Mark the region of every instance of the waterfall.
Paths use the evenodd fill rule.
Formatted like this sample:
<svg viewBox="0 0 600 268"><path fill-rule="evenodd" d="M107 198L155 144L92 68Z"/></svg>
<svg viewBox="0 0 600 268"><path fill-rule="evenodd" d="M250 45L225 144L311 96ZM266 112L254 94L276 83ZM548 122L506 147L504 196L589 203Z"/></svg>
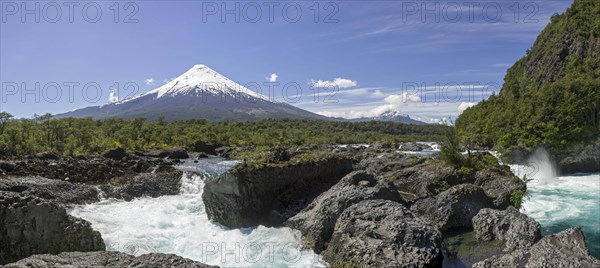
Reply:
<svg viewBox="0 0 600 268"><path fill-rule="evenodd" d="M209 174L203 172L199 173L184 172L182 176L181 181L180 194L185 195L187 194L192 195L201 195L203 191L204 185L204 181L209 178Z"/></svg>
<svg viewBox="0 0 600 268"><path fill-rule="evenodd" d="M528 176L528 178L537 180L539 183L544 184L556 182L557 175L556 168L550 157L549 153L543 148L538 148L528 159L528 165L530 169L530 173Z"/></svg>

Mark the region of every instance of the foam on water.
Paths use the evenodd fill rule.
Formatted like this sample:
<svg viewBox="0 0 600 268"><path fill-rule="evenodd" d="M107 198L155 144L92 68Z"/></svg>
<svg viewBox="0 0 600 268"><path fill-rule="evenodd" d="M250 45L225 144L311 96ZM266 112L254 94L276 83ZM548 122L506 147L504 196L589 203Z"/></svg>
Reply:
<svg viewBox="0 0 600 268"><path fill-rule="evenodd" d="M262 226L253 228L229 229L208 220L204 205L201 198L204 182L210 175L191 175L187 172L182 179L181 194L174 196L164 196L156 198L139 198L129 202L111 199L92 204L75 207L71 212L72 216L80 217L91 222L93 228L101 233L109 251L120 251L135 255L139 255L152 252L171 253L205 263L227 267L326 267L320 256L311 251L302 249L301 242L298 233L288 228L269 228Z"/></svg>
<svg viewBox="0 0 600 268"><path fill-rule="evenodd" d="M586 243L592 255L600 259L600 174L586 174L557 177L549 158L543 154L530 158L529 165L510 165L512 171L518 177L532 179L527 182L528 193L523 202L521 211L539 222L542 226L543 235L553 234L572 227L581 227L586 237Z"/></svg>

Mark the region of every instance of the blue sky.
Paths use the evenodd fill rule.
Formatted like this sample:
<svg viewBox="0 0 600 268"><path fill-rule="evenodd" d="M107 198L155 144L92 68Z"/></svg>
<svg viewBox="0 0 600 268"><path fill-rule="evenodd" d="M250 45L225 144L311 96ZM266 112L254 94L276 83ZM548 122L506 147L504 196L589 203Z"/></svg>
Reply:
<svg viewBox="0 0 600 268"><path fill-rule="evenodd" d="M35 113L58 113L88 106L108 104L110 87L117 88L121 98L146 92L185 72L195 64L204 64L239 83L262 83L277 76L276 99L280 99L284 85L301 85L302 95L293 105L325 115L348 117L369 116L396 110L424 120L432 120L458 115L463 109L484 98L501 85L507 68L524 54L547 23L552 14L564 12L573 1L480 1L450 2L420 1L319 1L282 2L240 1L215 2L171 1L122 2L99 2L86 6L84 1L73 7L63 2L2 2L2 19L0 23L0 79L2 83L0 110L9 112L18 117L30 117ZM317 102L310 87L315 84L336 87L322 89ZM36 10L35 3L40 4L34 14L29 14L22 9ZM232 14L226 14L223 9L234 10Z"/></svg>

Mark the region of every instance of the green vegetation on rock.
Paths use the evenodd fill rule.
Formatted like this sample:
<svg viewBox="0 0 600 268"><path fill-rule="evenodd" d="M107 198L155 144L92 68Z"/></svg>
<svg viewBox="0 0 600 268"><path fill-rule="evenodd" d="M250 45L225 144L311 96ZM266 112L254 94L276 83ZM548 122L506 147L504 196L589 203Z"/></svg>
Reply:
<svg viewBox="0 0 600 268"><path fill-rule="evenodd" d="M511 191L510 199L510 203L513 207L517 208L521 208L522 203L526 193L525 191L519 189L512 192Z"/></svg>

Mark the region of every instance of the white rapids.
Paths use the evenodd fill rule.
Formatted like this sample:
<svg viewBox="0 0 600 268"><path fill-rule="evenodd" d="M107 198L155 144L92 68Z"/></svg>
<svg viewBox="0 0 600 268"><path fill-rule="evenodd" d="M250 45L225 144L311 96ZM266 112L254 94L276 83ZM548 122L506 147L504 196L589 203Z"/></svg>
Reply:
<svg viewBox="0 0 600 268"><path fill-rule="evenodd" d="M71 215L90 221L93 228L101 233L109 251L119 251L135 255L154 252L175 254L204 263L226 267L325 267L326 263L313 251L303 249L298 232L287 228L269 228L262 226L238 229L230 229L208 220L204 204L201 197L205 179L214 175L198 175L187 172L183 175L180 195L151 198L139 198L128 202L121 200L107 199L97 203L79 206L70 211Z"/></svg>

